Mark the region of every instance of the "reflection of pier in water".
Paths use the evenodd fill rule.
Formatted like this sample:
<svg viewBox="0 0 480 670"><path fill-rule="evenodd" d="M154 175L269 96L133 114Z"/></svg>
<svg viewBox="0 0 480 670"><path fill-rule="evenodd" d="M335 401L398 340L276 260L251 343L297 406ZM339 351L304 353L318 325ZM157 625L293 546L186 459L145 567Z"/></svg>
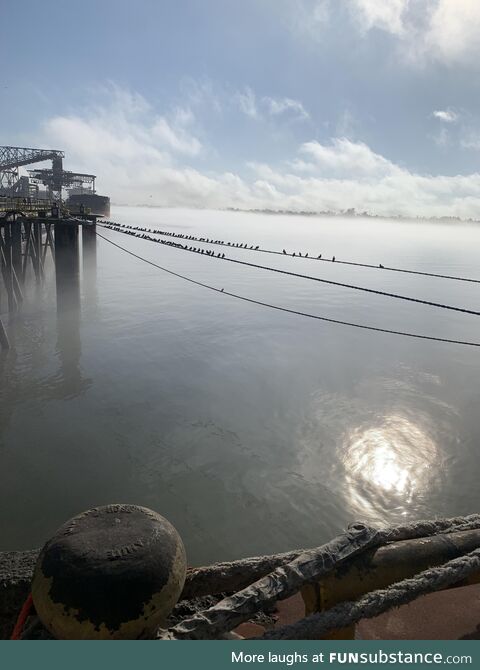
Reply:
<svg viewBox="0 0 480 670"><path fill-rule="evenodd" d="M15 314L21 312L27 288L32 283L40 288L44 283L46 268L52 258L55 271L57 318L57 353L60 363L60 371L45 383L49 393L56 397L73 397L84 391L89 384L88 380L83 379L80 366L81 350L80 329L81 317L80 279L81 273L85 287L84 302L87 307L96 304L96 227L94 222L75 220L71 223L67 219L38 221L22 218L13 221L0 220L0 313L8 311L13 326L9 329L11 342L14 347ZM7 334L0 320L0 351L6 352L10 345ZM83 260L83 273L80 266L80 254Z"/></svg>

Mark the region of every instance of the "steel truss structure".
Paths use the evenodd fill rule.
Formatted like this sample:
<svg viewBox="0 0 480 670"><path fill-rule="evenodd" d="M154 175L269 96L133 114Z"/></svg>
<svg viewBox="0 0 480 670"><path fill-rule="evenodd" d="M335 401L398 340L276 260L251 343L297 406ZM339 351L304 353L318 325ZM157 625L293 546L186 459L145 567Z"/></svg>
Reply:
<svg viewBox="0 0 480 670"><path fill-rule="evenodd" d="M64 152L60 150L7 146L0 146L0 195L28 198L37 194L39 184L46 186L50 199L61 201L63 188L85 189L89 192L95 193L95 183L96 175L67 171L63 169ZM29 177L20 175L18 168L47 160L52 160L52 167L48 169L38 169L28 170Z"/></svg>

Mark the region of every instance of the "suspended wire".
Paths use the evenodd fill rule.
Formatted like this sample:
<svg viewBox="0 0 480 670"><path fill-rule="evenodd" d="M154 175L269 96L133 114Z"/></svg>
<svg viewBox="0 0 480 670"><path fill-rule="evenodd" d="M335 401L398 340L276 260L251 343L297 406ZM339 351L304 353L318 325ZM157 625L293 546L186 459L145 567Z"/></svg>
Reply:
<svg viewBox="0 0 480 670"><path fill-rule="evenodd" d="M403 295L340 282L335 281L280 269L231 258L222 256L215 256L207 253L209 257L237 264L264 270L280 274L340 287L369 293L400 300L412 302L437 308L476 316L480 316L480 311L430 301ZM113 227L105 226L115 232L126 234L169 246L185 251L190 251L195 254L199 252L184 245L179 243L167 242L163 240L157 240L148 236L146 238L140 235Z"/></svg>
<svg viewBox="0 0 480 670"><path fill-rule="evenodd" d="M336 264L353 266L365 268L386 270L392 272L396 272L449 280L480 284L480 279L416 270L379 265L335 259ZM197 242L201 244L217 245L242 250L291 257L299 258L303 260L324 262L331 263L331 259L312 255L299 255L294 253L258 248L253 245L248 246L239 246L234 243L228 243L221 240L208 240L207 238L191 236L190 241ZM159 235L188 240L190 238L171 231L151 230L150 232ZM114 222L106 222L107 226L112 225L133 230L148 232L148 230Z"/></svg>
<svg viewBox="0 0 480 670"><path fill-rule="evenodd" d="M191 278L164 267L137 254L96 232L97 236L131 256L148 264L164 272L193 284L221 294L226 295L251 304L255 304L260 306L295 315L309 318L325 322L347 326L360 329L396 335L423 340L447 343L475 347L480 347L480 342L475 342L451 339L383 328L325 317L268 303L231 292Z"/></svg>

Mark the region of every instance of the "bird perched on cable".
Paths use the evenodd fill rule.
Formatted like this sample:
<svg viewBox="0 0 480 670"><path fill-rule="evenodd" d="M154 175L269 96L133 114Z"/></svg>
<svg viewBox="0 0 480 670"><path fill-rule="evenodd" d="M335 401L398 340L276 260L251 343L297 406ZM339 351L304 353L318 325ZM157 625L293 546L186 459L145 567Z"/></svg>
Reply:
<svg viewBox="0 0 480 670"><path fill-rule="evenodd" d="M298 256L301 257L302 257L302 256L301 252L298 252Z"/></svg>
<svg viewBox="0 0 480 670"><path fill-rule="evenodd" d="M332 262L335 262L335 256L332 257Z"/></svg>
<svg viewBox="0 0 480 670"><path fill-rule="evenodd" d="M381 264L379 264L379 268L384 269L384 266Z"/></svg>
<svg viewBox="0 0 480 670"><path fill-rule="evenodd" d="M259 248L258 244L255 248L255 250L258 250Z"/></svg>
<svg viewBox="0 0 480 670"><path fill-rule="evenodd" d="M285 249L283 249L283 254L286 255L287 253Z"/></svg>
<svg viewBox="0 0 480 670"><path fill-rule="evenodd" d="M322 258L322 254L319 254L317 257L317 259L321 259Z"/></svg>

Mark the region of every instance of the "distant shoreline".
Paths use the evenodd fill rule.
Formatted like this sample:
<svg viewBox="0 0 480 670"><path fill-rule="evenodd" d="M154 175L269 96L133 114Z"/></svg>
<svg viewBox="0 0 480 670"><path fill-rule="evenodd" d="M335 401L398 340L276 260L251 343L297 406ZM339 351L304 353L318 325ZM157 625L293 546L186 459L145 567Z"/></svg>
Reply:
<svg viewBox="0 0 480 670"><path fill-rule="evenodd" d="M344 211L307 211L285 210L259 209L247 209L231 207L224 208L206 207L193 207L186 205L171 206L165 205L157 205L137 203L138 204L124 204L111 202L111 205L115 207L137 207L153 209L188 209L202 211L222 211L242 213L294 216L336 218L337 217L346 218L391 219L401 221L438 222L441 223L480 223L480 219L466 218L462 218L459 216L421 216L394 214L374 214L367 212L358 212L353 209L348 209Z"/></svg>

